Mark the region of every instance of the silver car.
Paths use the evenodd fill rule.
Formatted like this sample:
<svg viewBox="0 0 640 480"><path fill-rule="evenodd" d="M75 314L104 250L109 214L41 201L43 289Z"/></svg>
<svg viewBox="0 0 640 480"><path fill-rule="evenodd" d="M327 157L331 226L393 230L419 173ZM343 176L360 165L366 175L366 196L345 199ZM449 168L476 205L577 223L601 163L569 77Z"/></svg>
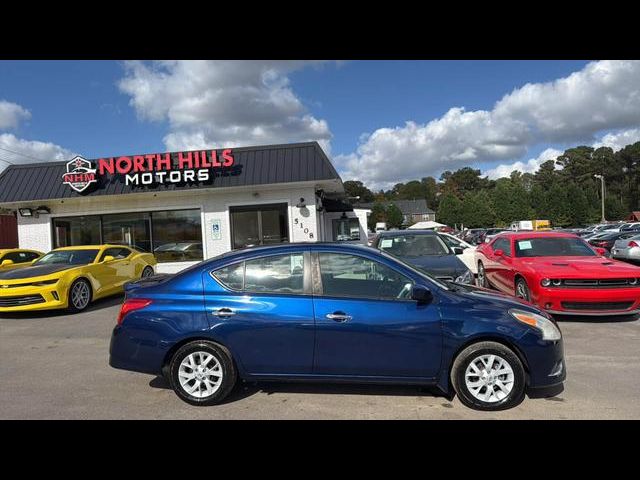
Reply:
<svg viewBox="0 0 640 480"><path fill-rule="evenodd" d="M620 239L616 241L611 251L611 254L613 258L626 260L640 262L640 234L624 239Z"/></svg>

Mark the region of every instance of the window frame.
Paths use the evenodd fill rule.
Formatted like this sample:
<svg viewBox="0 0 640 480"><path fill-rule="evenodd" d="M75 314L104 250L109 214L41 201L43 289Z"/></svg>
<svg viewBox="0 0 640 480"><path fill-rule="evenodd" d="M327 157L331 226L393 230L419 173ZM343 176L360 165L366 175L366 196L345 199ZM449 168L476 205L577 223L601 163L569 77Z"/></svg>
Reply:
<svg viewBox="0 0 640 480"><path fill-rule="evenodd" d="M324 286L322 281L320 261L319 257L321 253L325 254L342 255L357 257L382 265L387 268L408 279L411 284L413 290L417 283L405 273L396 268L379 261L360 254L350 252L324 251L316 251L311 252L312 270L313 276L312 280L313 284L313 297L345 299L357 300L367 300L399 302L411 302L415 303L415 300L408 298L394 298L388 297L366 296L334 295L324 295Z"/></svg>

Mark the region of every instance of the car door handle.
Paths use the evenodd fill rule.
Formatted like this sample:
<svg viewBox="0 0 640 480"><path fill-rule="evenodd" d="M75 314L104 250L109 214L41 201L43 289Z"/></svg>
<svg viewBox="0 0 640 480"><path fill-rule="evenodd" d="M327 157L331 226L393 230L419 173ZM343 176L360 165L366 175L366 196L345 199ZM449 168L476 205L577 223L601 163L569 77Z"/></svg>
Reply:
<svg viewBox="0 0 640 480"><path fill-rule="evenodd" d="M351 316L347 315L343 312L339 312L330 313L326 315L326 318L329 319L339 322L345 322L351 320L352 318Z"/></svg>
<svg viewBox="0 0 640 480"><path fill-rule="evenodd" d="M212 312L212 314L218 317L229 317L234 315L237 314L230 309L228 308L221 308L217 310Z"/></svg>

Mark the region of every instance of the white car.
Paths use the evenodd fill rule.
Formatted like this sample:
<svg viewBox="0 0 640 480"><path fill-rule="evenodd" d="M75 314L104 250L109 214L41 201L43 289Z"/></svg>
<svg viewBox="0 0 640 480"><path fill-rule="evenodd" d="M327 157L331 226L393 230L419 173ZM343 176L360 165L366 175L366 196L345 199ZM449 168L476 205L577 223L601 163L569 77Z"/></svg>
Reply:
<svg viewBox="0 0 640 480"><path fill-rule="evenodd" d="M463 249L462 253L456 255L471 271L475 275L477 275L477 266L475 258L475 253L476 247L450 234L438 232L438 234L450 248L458 247Z"/></svg>

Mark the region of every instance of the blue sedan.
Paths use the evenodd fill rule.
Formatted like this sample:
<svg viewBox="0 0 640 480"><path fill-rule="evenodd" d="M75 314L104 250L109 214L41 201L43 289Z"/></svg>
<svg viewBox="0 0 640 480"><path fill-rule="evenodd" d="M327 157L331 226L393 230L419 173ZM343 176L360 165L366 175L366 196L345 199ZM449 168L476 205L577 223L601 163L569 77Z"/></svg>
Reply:
<svg viewBox="0 0 640 480"><path fill-rule="evenodd" d="M435 385L448 396L456 392L463 404L481 410L505 409L521 403L527 388L555 386L565 380L562 335L552 317L530 304L511 297L467 285L442 282L388 254L366 246L310 243L253 248L231 252L194 266L174 276L156 276L126 285L125 300L111 338L110 365L116 368L166 376L179 397L192 405L213 405L221 402L232 390L238 378L247 381L327 381Z"/></svg>

